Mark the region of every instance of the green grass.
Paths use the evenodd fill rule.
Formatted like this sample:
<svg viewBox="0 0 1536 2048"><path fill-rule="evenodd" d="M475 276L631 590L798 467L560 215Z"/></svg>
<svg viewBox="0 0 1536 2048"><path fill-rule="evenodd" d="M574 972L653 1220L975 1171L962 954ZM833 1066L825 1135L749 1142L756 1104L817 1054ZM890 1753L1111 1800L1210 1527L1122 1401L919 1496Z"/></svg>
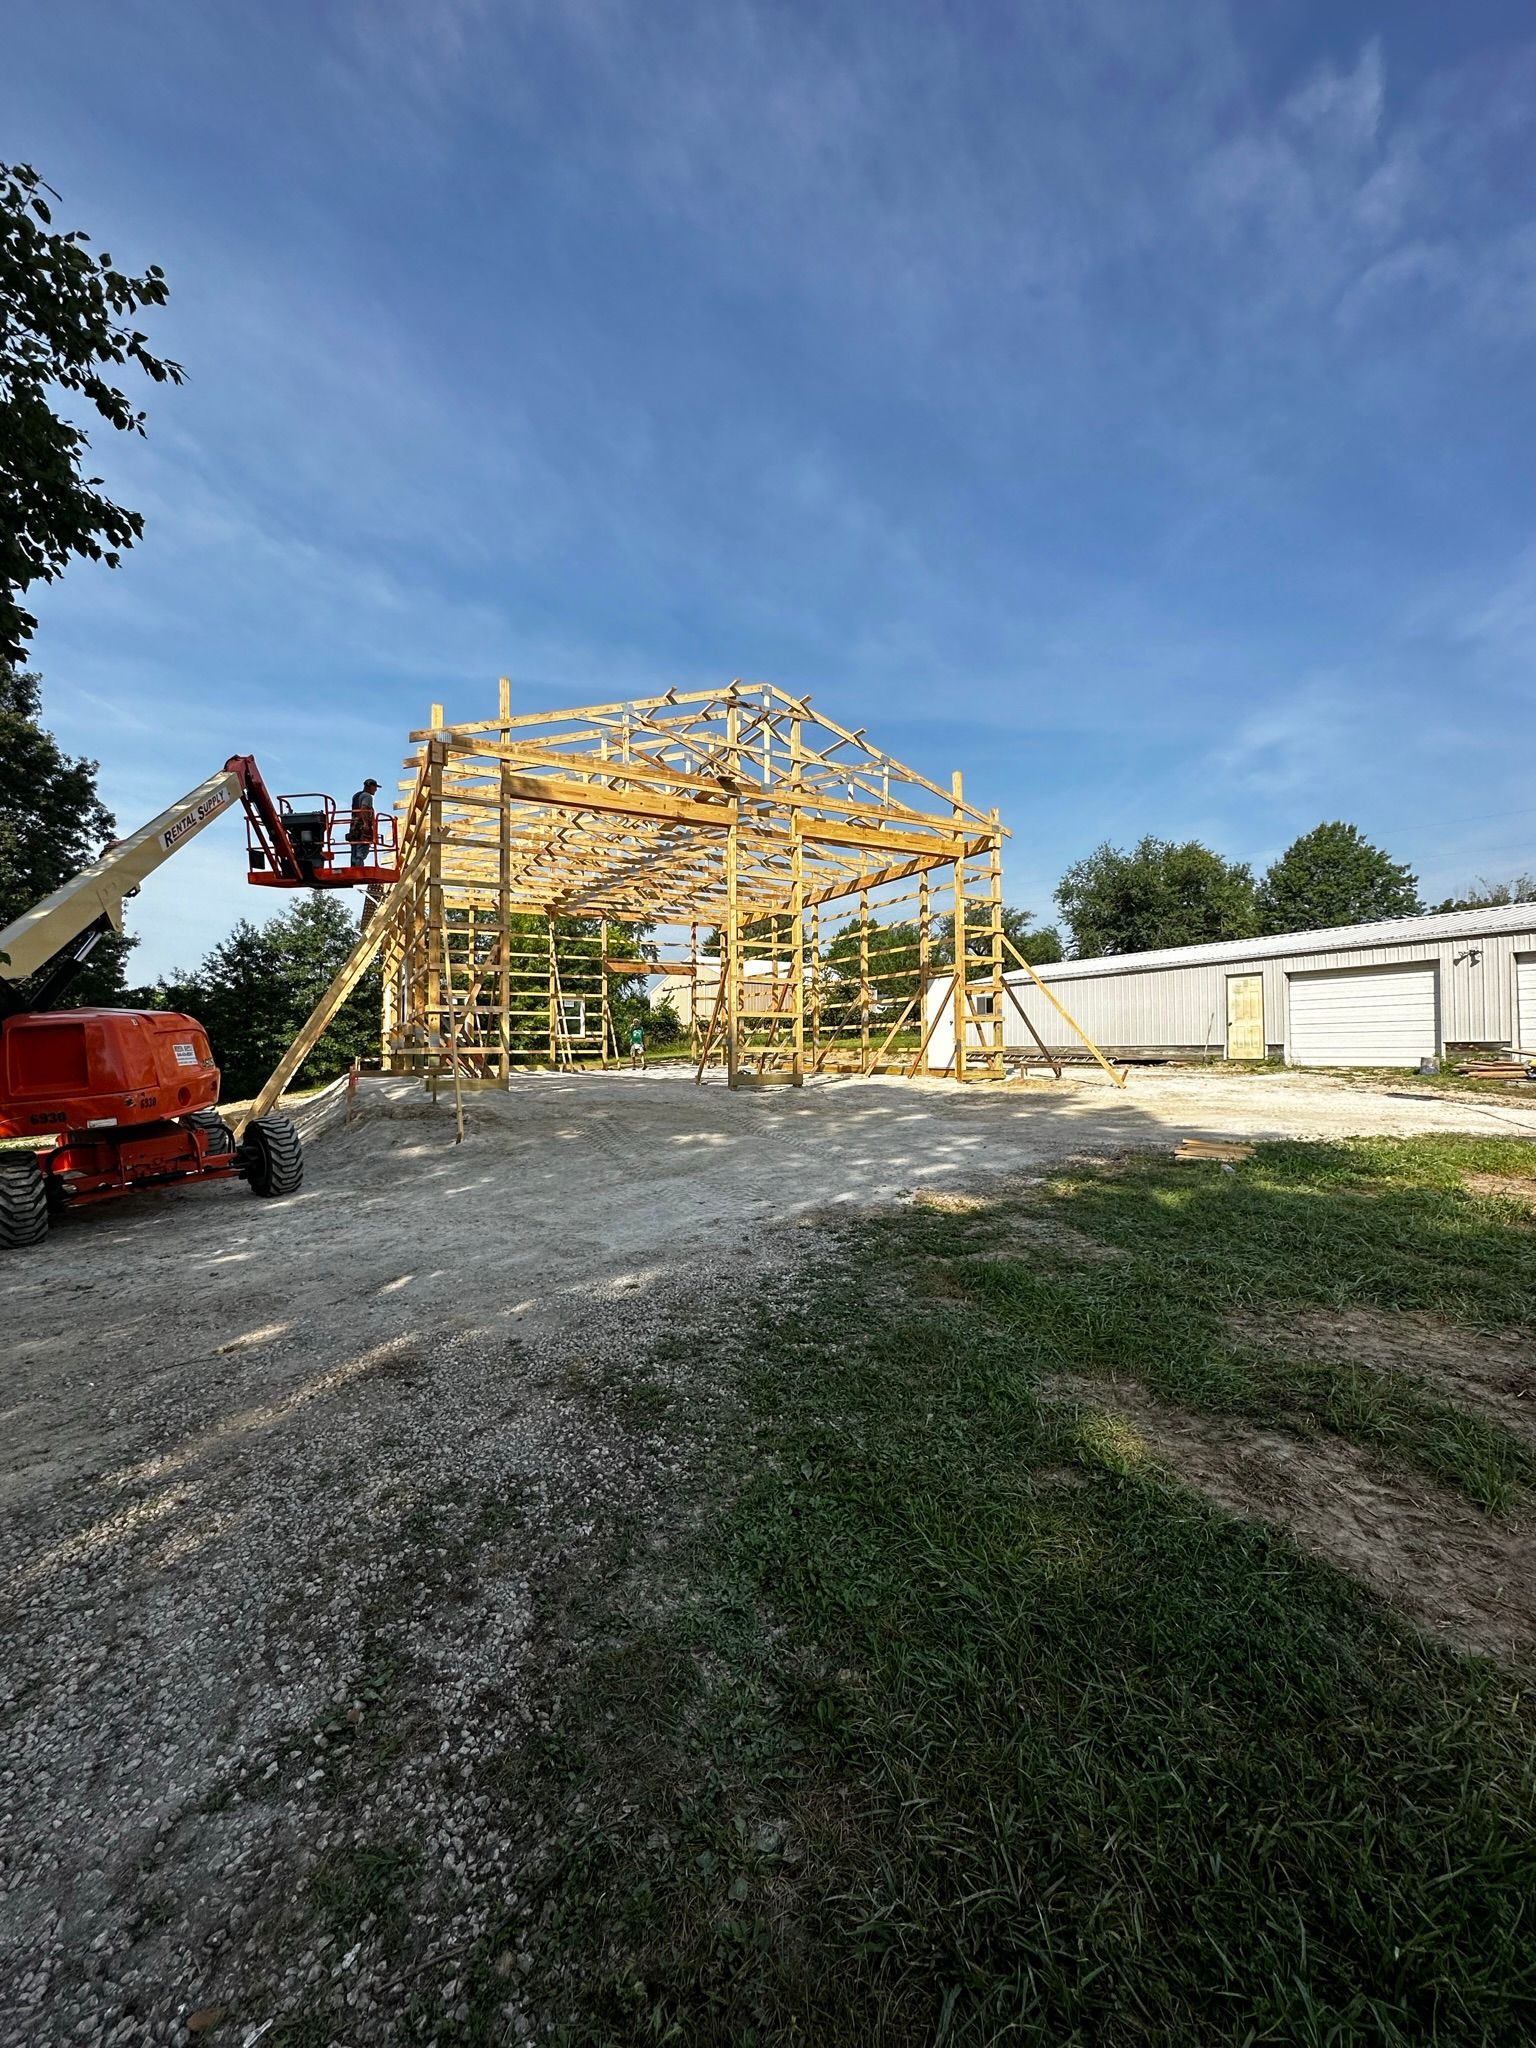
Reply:
<svg viewBox="0 0 1536 2048"><path fill-rule="evenodd" d="M1455 1407L1411 1379L1361 1363L1302 1365L1231 1336L1226 1319L1243 1310L1257 1321L1286 1308L1425 1310L1474 1327L1536 1326L1536 1234L1506 1202L1473 1197L1460 1185L1462 1172L1519 1173L1536 1170L1536 1150L1517 1141L1457 1140L1267 1145L1232 1173L1213 1163L1140 1162L1058 1183L1036 1207L1123 1254L1085 1268L1038 1251L990 1257L964 1272L976 1298L1008 1333L1017 1361L1036 1370L1126 1374L1187 1409L1232 1413L1295 1429L1325 1428L1411 1464L1485 1508L1505 1509L1536 1482L1536 1456L1506 1429Z"/></svg>
<svg viewBox="0 0 1536 2048"><path fill-rule="evenodd" d="M549 1703L554 1735L505 1759L496 1794L557 1832L563 1852L545 1874L537 1997L564 2042L981 2048L981 2044L1519 2044L1536 2029L1536 1784L1528 1678L1436 1646L1265 1526L1228 1519L1131 1449L1102 1415L1039 1396L1042 1377L1064 1368L1135 1375L1177 1403L1339 1432L1500 1512L1523 1504L1532 1461L1513 1436L1360 1367L1321 1370L1248 1355L1225 1332L1227 1311L1350 1306L1421 1310L1484 1330L1536 1321L1536 1230L1515 1205L1468 1194L1462 1172L1532 1172L1529 1145L1458 1141L1266 1147L1236 1171L1151 1161L1071 1174L1032 1197L965 1214L916 1209L845 1228L837 1257L761 1310L742 1335L725 1416L729 1470L703 1471L670 1550L578 1590L598 1633L581 1675ZM649 1384L676 1393L668 1425L683 1447L721 1363L681 1337ZM497 1929L469 1964L472 2018L439 2039L497 2040ZM1046 1216L1118 1254L1075 1259L1064 1232L1022 1253L1017 1225Z"/></svg>
<svg viewBox="0 0 1536 2048"><path fill-rule="evenodd" d="M1399 1080L1406 1078L1413 1086L1450 1094L1471 1093L1495 1095L1516 1103L1531 1096L1533 1091L1530 1086L1499 1079L1482 1078L1458 1074L1455 1070L1456 1066L1520 1057L1516 1055L1486 1054L1450 1054L1445 1057L1441 1071L1433 1075L1422 1075L1415 1071L1390 1077ZM1358 1070L1333 1070L1363 1078ZM1369 1077L1379 1084L1383 1076L1377 1074Z"/></svg>

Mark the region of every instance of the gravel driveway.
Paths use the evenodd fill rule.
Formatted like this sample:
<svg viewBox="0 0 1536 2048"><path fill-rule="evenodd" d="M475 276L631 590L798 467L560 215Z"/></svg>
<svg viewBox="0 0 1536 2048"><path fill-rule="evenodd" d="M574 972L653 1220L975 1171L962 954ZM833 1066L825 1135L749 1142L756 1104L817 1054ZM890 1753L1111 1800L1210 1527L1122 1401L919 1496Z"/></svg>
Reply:
<svg viewBox="0 0 1536 2048"><path fill-rule="evenodd" d="M520 1079L507 1094L469 1096L467 1141L454 1145L451 1113L402 1081L366 1084L357 1121L311 1147L305 1193L278 1205L219 1184L86 1212L0 1268L6 1339L0 1541L0 2042L381 2042L422 2038L456 2010L455 1962L494 1902L515 1911L539 1850L492 1794L495 1770L537 1731L531 1675L550 1655L541 1592L620 1527L642 1526L668 1488L668 1445L635 1429L616 1439L582 1389L587 1375L620 1373L668 1327L725 1313L734 1290L771 1288L814 1244L817 1212L1025 1173L1066 1157L1173 1144L1181 1134L1324 1137L1459 1131L1536 1138L1536 1102L1297 1076L1139 1071L1123 1094L1094 1076L1008 1089L857 1080L736 1094L668 1072ZM538 2029L518 1999L521 1947L505 1954L507 2039Z"/></svg>

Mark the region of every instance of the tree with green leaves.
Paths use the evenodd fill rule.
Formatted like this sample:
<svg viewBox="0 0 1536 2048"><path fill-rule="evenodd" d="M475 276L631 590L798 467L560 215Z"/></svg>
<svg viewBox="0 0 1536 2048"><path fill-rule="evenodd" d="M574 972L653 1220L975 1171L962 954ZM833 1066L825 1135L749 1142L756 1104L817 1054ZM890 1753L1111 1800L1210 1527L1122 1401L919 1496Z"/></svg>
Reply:
<svg viewBox="0 0 1536 2048"><path fill-rule="evenodd" d="M1433 906L1435 911L1440 913L1488 907L1500 907L1536 903L1536 875L1523 873L1506 882L1491 883L1480 877L1461 895L1448 898Z"/></svg>
<svg viewBox="0 0 1536 2048"><path fill-rule="evenodd" d="M872 919L865 925L855 916L824 947L820 964L823 998L835 1015L858 1014L867 1003L871 1015L882 1015L891 1010L900 1011L919 991L920 932L917 923L905 919L884 923ZM861 970L867 966L867 978L861 978Z"/></svg>
<svg viewBox="0 0 1536 2048"><path fill-rule="evenodd" d="M222 1073L222 1092L227 1100L251 1096L264 1083L349 954L359 935L353 914L337 893L314 891L260 927L243 919L193 972L174 975L139 995L156 1007L187 1012L203 1023ZM304 1081L322 1082L344 1071L356 1057L378 1054L380 1043L380 982L377 967L365 975L305 1063Z"/></svg>
<svg viewBox="0 0 1536 2048"><path fill-rule="evenodd" d="M145 415L108 376L113 366L135 365L155 383L183 381L179 364L149 352L146 335L130 324L141 308L165 305L169 288L157 265L136 277L116 268L109 253L93 254L84 233L54 231L47 196L58 198L30 165L0 166L0 663L20 666L37 622L20 601L33 582L55 580L73 556L103 561L112 567L143 532L142 515L115 504L83 470L90 439L83 427L55 410L58 394L73 394L115 430L143 434Z"/></svg>
<svg viewBox="0 0 1536 2048"><path fill-rule="evenodd" d="M1335 927L1423 913L1416 876L1365 838L1352 823L1325 822L1295 840L1267 871L1258 887L1260 930L1268 935Z"/></svg>
<svg viewBox="0 0 1536 2048"><path fill-rule="evenodd" d="M115 819L98 798L96 762L67 755L41 723L41 677L0 663L0 926L6 925L90 863L115 836ZM121 1003L124 992L124 964L135 940L111 932L98 941L87 962L58 1000L67 1005Z"/></svg>
<svg viewBox="0 0 1536 2048"><path fill-rule="evenodd" d="M1020 954L1033 965L1045 964L1061 960L1065 952L1056 926L1035 926L1033 911L1004 904L1001 914L1002 931ZM974 954L978 954L991 929L991 909L989 903L968 901L966 908L968 943ZM939 919L936 928L932 957L934 965L950 965L953 957L954 912L949 912ZM1004 968L1012 969L1016 963L1004 948Z"/></svg>
<svg viewBox="0 0 1536 2048"><path fill-rule="evenodd" d="M1074 956L1081 959L1255 936L1259 925L1254 881L1248 865L1228 862L1198 841L1172 843L1146 835L1129 852L1103 844L1066 871L1055 897L1072 931Z"/></svg>

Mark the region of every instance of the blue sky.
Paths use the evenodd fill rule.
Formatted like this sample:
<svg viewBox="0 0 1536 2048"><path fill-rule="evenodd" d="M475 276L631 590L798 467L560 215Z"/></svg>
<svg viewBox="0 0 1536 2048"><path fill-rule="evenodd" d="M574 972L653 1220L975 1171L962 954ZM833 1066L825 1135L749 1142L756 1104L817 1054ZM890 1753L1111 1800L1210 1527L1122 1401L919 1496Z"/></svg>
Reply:
<svg viewBox="0 0 1536 2048"><path fill-rule="evenodd" d="M1260 866L1322 817L1348 817L1419 871L1429 895L1536 866L1531 740L1536 642L1536 18L1526 4L1145 0L349 0L237 8L155 0L56 0L12 17L0 90L0 155L32 162L120 264L164 266L173 294L152 338L188 368L184 389L147 391L149 439L97 445L98 466L148 530L117 573L81 564L36 603L48 717L69 747L95 755L121 825L139 822L237 750L256 752L275 787L350 790L366 771L388 782L429 701L485 717L505 672L523 710L747 676L812 695L897 755L1004 811L1010 899L1045 913L1062 868L1103 839L1193 835ZM244 888L238 831L215 827L143 892L137 972L185 963L272 899Z"/></svg>

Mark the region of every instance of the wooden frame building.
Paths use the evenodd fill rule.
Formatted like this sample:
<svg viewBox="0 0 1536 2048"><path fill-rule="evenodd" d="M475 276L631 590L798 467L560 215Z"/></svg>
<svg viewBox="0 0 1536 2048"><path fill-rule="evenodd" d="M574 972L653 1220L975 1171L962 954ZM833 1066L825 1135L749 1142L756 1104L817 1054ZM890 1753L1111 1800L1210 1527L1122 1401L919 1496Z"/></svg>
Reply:
<svg viewBox="0 0 1536 2048"><path fill-rule="evenodd" d="M449 725L437 705L405 765L399 880L369 904L359 945L258 1100L274 1100L374 957L382 961L385 1069L503 1083L517 1068L611 1065L621 1054L613 1022L614 993L646 976L689 977L708 1000L688 1005L698 1079L717 1061L731 1086L799 1082L814 1072L947 1074L958 1080L1004 1078L1004 1003L1025 1015L1004 975L1010 959L1031 973L1003 930L1000 816L967 803L958 771L946 788L887 756L804 700L756 683L514 716L505 678L494 718ZM1061 1059L1027 1026L1042 1061L1059 1075Z"/></svg>

